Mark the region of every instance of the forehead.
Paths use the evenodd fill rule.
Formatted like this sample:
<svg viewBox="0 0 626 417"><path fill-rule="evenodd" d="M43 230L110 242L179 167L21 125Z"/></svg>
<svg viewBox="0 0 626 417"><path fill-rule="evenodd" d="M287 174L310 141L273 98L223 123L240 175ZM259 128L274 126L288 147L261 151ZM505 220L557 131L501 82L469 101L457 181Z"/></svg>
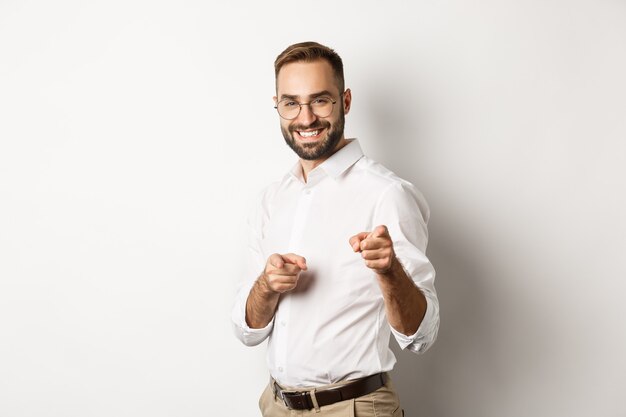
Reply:
<svg viewBox="0 0 626 417"><path fill-rule="evenodd" d="M326 91L335 92L339 94L337 82L330 64L324 60L319 60L311 62L296 62L287 64L280 69L277 79L277 94L279 97L283 94L304 97L322 91Z"/></svg>

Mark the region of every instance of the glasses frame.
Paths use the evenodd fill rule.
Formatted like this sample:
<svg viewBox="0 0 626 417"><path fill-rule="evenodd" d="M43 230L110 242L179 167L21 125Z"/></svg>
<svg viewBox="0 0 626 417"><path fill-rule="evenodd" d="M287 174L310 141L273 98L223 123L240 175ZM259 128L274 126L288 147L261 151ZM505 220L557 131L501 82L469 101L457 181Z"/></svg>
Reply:
<svg viewBox="0 0 626 417"><path fill-rule="evenodd" d="M273 109L276 109L279 116L285 120L293 120L297 118L300 114L302 110L302 106L308 105L310 107L311 111L315 116L324 118L330 116L334 110L334 105L339 101L332 98L333 97L322 95L324 96L316 97L308 102L304 103L300 103L295 100L287 98L281 99ZM323 97L328 97L332 103L331 110L328 115L324 116L320 116L316 114L311 105L312 101ZM293 118L287 118L281 115L278 109L278 105L285 100L293 101L297 103L299 107L298 112ZM343 97L344 92L339 95Z"/></svg>

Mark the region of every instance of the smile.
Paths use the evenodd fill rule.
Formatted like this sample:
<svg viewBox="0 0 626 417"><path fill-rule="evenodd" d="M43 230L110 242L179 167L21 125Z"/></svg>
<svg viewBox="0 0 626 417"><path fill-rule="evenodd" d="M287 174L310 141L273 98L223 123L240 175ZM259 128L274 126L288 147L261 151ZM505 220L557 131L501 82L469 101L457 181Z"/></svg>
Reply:
<svg viewBox="0 0 626 417"><path fill-rule="evenodd" d="M296 131L297 135L304 139L314 140L319 138L321 133L322 133L323 129L318 129L316 130L300 131Z"/></svg>

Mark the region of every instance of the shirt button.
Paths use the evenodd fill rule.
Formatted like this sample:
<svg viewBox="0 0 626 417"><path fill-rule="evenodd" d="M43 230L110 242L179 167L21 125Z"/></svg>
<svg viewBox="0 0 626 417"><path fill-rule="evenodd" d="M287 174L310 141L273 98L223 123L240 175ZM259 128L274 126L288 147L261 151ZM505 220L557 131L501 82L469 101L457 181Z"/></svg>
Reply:
<svg viewBox="0 0 626 417"><path fill-rule="evenodd" d="M283 367L280 367L278 368L279 372L283 372Z"/></svg>
<svg viewBox="0 0 626 417"><path fill-rule="evenodd" d="M286 322L284 321L282 321L280 322L281 326L285 326L286 324Z"/></svg>
<svg viewBox="0 0 626 417"><path fill-rule="evenodd" d="M311 194L311 190L309 189L307 189L303 192L307 195L310 195Z"/></svg>

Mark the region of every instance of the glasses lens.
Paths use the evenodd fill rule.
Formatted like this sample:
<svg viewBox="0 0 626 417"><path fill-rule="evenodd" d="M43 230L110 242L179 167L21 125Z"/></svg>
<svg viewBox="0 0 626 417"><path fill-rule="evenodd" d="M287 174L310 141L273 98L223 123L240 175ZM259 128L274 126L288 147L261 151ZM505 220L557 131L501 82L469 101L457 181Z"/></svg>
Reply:
<svg viewBox="0 0 626 417"><path fill-rule="evenodd" d="M330 98L326 97L320 97L311 101L310 105L313 113L319 117L326 117L331 114L333 107L333 103Z"/></svg>
<svg viewBox="0 0 626 417"><path fill-rule="evenodd" d="M300 106L298 102L291 100L283 100L278 103L277 108L278 112L280 116L286 119L295 119L298 115L300 110Z"/></svg>

